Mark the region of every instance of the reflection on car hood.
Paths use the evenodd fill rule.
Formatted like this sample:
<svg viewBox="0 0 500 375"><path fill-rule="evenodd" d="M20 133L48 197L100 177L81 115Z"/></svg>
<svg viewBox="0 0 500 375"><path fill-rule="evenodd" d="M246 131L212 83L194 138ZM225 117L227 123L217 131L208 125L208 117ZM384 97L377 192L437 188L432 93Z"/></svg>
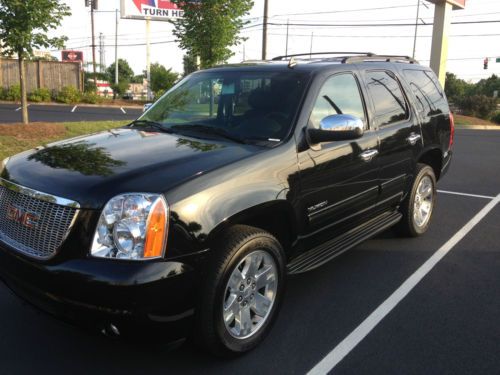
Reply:
<svg viewBox="0 0 500 375"><path fill-rule="evenodd" d="M191 138L173 134L146 132L135 129L116 129L100 133L55 143L22 153L12 157L2 173L2 177L23 186L73 200L88 208L101 208L111 197L124 192L163 192L185 181L258 152L260 148L255 146L235 144L229 142Z"/></svg>

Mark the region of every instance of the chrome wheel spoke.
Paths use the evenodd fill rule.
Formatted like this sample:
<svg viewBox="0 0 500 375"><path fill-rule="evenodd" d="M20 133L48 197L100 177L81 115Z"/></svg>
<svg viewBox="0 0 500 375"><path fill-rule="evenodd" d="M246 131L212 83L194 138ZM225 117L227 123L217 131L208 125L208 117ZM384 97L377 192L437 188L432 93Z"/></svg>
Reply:
<svg viewBox="0 0 500 375"><path fill-rule="evenodd" d="M245 275L246 278L251 277L253 277L257 274L258 268L262 262L263 256L262 254L255 254L250 257L249 264L247 271Z"/></svg>
<svg viewBox="0 0 500 375"><path fill-rule="evenodd" d="M235 294L231 294L226 302L225 306L224 307L224 321L227 323L232 323L234 320L236 315L239 314L239 304L237 300L237 295Z"/></svg>
<svg viewBox="0 0 500 375"><path fill-rule="evenodd" d="M252 309L257 316L264 317L267 313L272 303L272 300L263 295L262 295L258 293L255 297L255 302L251 305Z"/></svg>
<svg viewBox="0 0 500 375"><path fill-rule="evenodd" d="M274 269L272 266L268 265L263 267L256 276L256 289L259 290L265 287L269 284L269 282L274 280Z"/></svg>

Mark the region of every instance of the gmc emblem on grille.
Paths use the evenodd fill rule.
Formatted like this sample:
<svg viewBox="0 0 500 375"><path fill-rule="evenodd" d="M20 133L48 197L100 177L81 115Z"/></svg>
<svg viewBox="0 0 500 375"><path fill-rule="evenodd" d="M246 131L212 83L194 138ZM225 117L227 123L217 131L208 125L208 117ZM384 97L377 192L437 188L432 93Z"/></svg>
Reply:
<svg viewBox="0 0 500 375"><path fill-rule="evenodd" d="M26 211L21 208L15 206L9 205L7 208L7 219L18 223L28 228L34 228L37 226L39 219L39 215L35 213Z"/></svg>

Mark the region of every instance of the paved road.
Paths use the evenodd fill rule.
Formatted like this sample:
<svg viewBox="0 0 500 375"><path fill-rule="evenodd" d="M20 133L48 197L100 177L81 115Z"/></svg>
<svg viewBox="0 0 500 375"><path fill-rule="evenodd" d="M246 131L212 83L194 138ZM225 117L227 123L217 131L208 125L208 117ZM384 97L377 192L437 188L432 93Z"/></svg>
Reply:
<svg viewBox="0 0 500 375"><path fill-rule="evenodd" d="M290 278L283 308L276 325L268 339L258 348L244 357L229 361L214 359L187 343L174 351L147 344L116 341L86 333L37 312L11 295L5 287L0 286L0 374L66 372L74 374L102 373L153 374L222 374L303 374L310 370L348 336L441 247L458 233L465 233L463 228L475 215L491 202L491 198L440 193L432 226L425 236L415 239L400 239L390 231L357 247L317 270ZM498 374L500 370L499 342L500 336L500 230L500 204L497 204L405 297L333 369L334 374ZM450 172L438 185L441 190L494 197L500 193L500 132L458 130L456 139L455 156Z"/></svg>
<svg viewBox="0 0 500 375"><path fill-rule="evenodd" d="M63 122L86 121L123 120L132 120L137 118L142 112L141 108L100 107L87 106L81 105L35 105L33 104L28 106L30 121L37 122ZM0 123L12 123L21 122L22 116L19 104L6 104L0 103Z"/></svg>

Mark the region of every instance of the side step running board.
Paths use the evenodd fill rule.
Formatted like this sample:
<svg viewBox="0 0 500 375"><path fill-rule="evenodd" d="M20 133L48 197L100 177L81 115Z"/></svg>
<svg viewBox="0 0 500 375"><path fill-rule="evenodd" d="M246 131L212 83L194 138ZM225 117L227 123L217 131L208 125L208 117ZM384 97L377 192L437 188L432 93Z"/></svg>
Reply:
<svg viewBox="0 0 500 375"><path fill-rule="evenodd" d="M287 266L288 274L297 274L312 270L326 263L337 256L394 225L401 219L402 215L398 212L392 212L390 213L385 213L351 230L300 255L291 261Z"/></svg>

